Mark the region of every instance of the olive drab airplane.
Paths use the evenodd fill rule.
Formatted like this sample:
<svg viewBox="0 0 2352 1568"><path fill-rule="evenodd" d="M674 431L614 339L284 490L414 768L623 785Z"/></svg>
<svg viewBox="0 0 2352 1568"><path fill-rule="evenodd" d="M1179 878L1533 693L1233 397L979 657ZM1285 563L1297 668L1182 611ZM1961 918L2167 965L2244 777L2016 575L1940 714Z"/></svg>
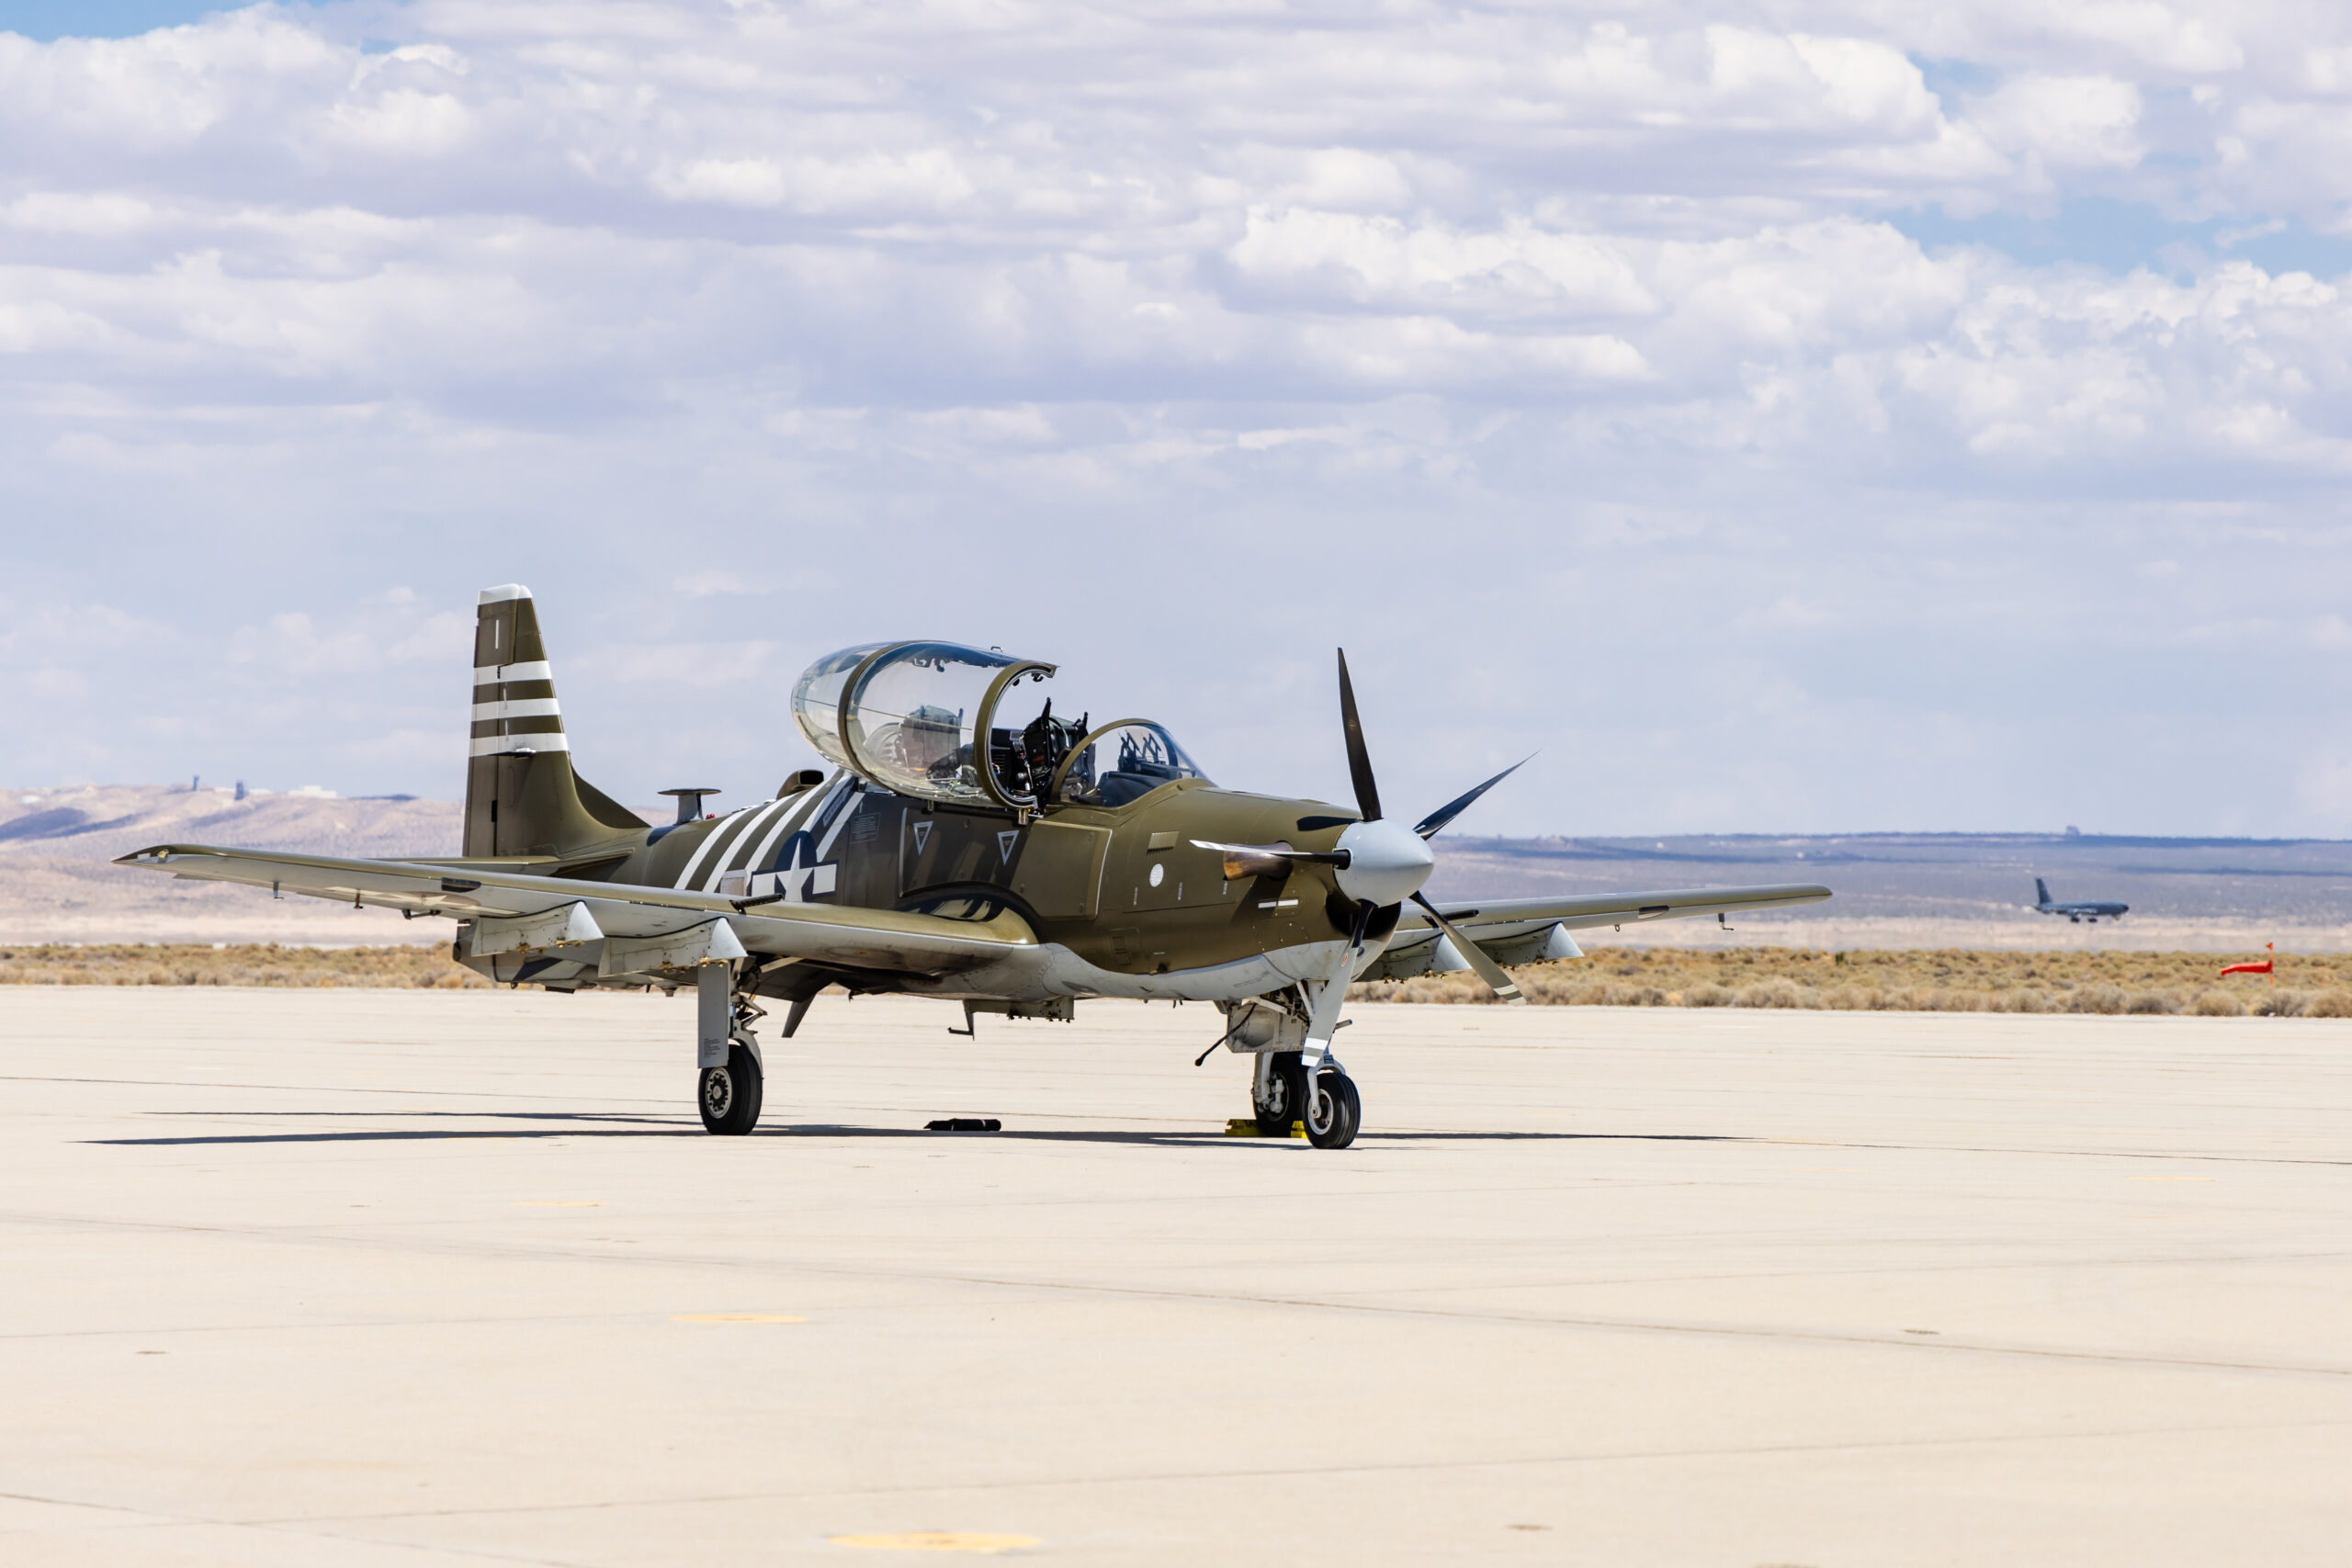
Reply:
<svg viewBox="0 0 2352 1568"><path fill-rule="evenodd" d="M1080 999L1108 998L1209 1001L1223 1012L1218 1044L1253 1058L1252 1110L1261 1127L1342 1148L1358 1134L1361 1098L1331 1049L1350 981L1469 968L1508 1001L1523 1001L1502 965L1581 957L1572 930L1817 902L1828 889L1797 885L1434 903L1420 892L1434 865L1429 840L1510 769L1409 825L1385 815L1342 653L1339 699L1356 809L1245 793L1214 784L1162 725L1136 716L1099 723L1053 711L1054 664L936 641L889 642L841 650L810 664L790 694L794 720L830 769L794 772L774 798L718 817L702 810L710 788L677 787L675 822L653 828L576 773L531 594L514 584L481 594L462 855L365 861L185 844L151 847L118 863L458 921L453 956L491 978L568 992L604 987L695 991L699 1113L712 1134L749 1134L762 1111L761 1001L784 1003L786 1039L827 987L960 1001L967 1033L979 1014L1068 1021Z"/></svg>

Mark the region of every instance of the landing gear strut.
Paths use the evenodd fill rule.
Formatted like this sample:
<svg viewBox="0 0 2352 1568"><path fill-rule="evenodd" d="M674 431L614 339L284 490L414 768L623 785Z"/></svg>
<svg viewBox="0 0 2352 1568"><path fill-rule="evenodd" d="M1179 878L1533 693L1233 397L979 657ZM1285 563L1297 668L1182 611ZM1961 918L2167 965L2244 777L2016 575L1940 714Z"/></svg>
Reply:
<svg viewBox="0 0 2352 1568"><path fill-rule="evenodd" d="M705 964L697 976L698 1031L697 1035L698 1084L697 1105L705 1129L713 1134L741 1135L751 1134L759 1120L763 1096L763 1075L752 1024L765 1014L750 997L735 991L729 964Z"/></svg>

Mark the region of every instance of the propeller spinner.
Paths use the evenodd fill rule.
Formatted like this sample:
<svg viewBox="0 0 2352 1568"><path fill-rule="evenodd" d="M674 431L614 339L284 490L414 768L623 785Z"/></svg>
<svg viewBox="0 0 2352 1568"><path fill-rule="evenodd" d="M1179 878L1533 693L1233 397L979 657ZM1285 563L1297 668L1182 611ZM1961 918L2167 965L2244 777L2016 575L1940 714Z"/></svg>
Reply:
<svg viewBox="0 0 2352 1568"><path fill-rule="evenodd" d="M1354 785L1363 819L1341 833L1341 849L1361 851L1336 873L1342 891L1359 900L1359 911L1348 957L1351 967L1368 920L1378 907L1409 897L1435 924L1475 971L1507 1003L1523 1004L1525 999L1505 971L1466 937L1419 891L1435 863L1426 841L1525 761L1511 766L1429 815L1408 831L1381 818L1376 784L1363 735L1343 649L1338 655L1343 727Z"/></svg>
<svg viewBox="0 0 2352 1568"><path fill-rule="evenodd" d="M1525 1000L1506 971L1468 939L1419 891L1435 866L1427 840L1524 762L1514 764L1437 809L1409 829L1382 817L1378 790L1344 652L1340 649L1338 662L1342 724L1351 778L1362 819L1347 827L1332 851L1298 851L1287 845L1241 845L1193 840L1194 846L1222 852L1224 874L1231 880L1279 872L1295 863L1329 864L1340 892L1357 905L1350 943L1341 957L1342 972L1351 976L1367 928L1380 908L1411 900L1430 918L1475 972L1507 1003L1521 1004Z"/></svg>

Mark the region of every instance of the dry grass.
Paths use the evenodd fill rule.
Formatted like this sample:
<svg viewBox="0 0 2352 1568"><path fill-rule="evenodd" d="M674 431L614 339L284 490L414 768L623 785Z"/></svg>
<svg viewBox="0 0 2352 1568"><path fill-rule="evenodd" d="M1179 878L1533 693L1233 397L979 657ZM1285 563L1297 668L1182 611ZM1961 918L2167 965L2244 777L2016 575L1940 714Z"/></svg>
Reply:
<svg viewBox="0 0 2352 1568"><path fill-rule="evenodd" d="M246 944L221 947L132 943L81 946L59 945L22 946L0 949L0 985L430 988L488 987L489 980L452 961L445 945L324 948Z"/></svg>
<svg viewBox="0 0 2352 1568"><path fill-rule="evenodd" d="M2223 964L2265 957L2193 953L1962 951L1959 950L1829 952L1780 947L1703 951L1594 947L1586 960L1521 967L1514 976L1531 1003L1552 1005L1790 1008L1853 1010L2352 1017L2352 955L2278 954L2275 983L2259 976L2218 976ZM1350 995L1354 1000L1484 1004L1497 999L1482 982L1466 973L1356 985Z"/></svg>
<svg viewBox="0 0 2352 1568"><path fill-rule="evenodd" d="M2219 967L2238 958L2199 953L1931 951L1855 951L1838 953L1803 949L1757 948L1713 951L1595 947L1585 961L1524 966L1515 972L1522 991L1536 1004L1785 1008L1862 1010L2352 1017L2352 955L2278 954L2276 984L2256 976L2218 977ZM441 988L485 987L491 982L451 961L443 947L390 946L323 948L252 944L227 946L116 944L0 948L0 985ZM1460 974L1358 985L1350 991L1353 1000L1485 1004L1496 998L1474 976Z"/></svg>

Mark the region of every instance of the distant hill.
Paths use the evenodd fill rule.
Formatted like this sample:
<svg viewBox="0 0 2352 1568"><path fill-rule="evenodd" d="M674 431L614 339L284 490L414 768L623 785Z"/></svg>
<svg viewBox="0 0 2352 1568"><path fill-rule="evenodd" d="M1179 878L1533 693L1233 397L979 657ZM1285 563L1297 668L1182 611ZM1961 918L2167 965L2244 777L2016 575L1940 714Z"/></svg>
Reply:
<svg viewBox="0 0 2352 1568"><path fill-rule="evenodd" d="M185 882L107 863L117 856L163 842L199 842L232 847L287 849L356 858L458 853L462 809L457 803L402 797L344 798L314 794L255 794L236 801L232 791L152 785L15 788L0 797L0 942L267 942L330 944L447 942L453 929L447 919L405 920L386 910L353 910L306 898L275 901L254 889Z"/></svg>
<svg viewBox="0 0 2352 1568"><path fill-rule="evenodd" d="M2290 952L2352 952L2352 842L2010 834L1872 834L1835 836L1729 835L1518 840L1444 837L1431 894L1443 899L1780 882L1822 882L1838 894L1829 905L1736 919L1729 936L1701 921L1667 922L1597 937L1644 944L1782 943L1832 947L2107 947L2246 951L2272 939ZM116 855L171 841L302 850L357 858L458 852L461 807L447 801L258 794L238 802L230 792L156 785L12 788L0 800L0 942L163 941L361 943L447 942L451 924L298 899L276 901L252 889L186 883L108 864ZM2123 921L2078 926L2030 912L2036 874L2062 898L2120 898L2133 907Z"/></svg>

